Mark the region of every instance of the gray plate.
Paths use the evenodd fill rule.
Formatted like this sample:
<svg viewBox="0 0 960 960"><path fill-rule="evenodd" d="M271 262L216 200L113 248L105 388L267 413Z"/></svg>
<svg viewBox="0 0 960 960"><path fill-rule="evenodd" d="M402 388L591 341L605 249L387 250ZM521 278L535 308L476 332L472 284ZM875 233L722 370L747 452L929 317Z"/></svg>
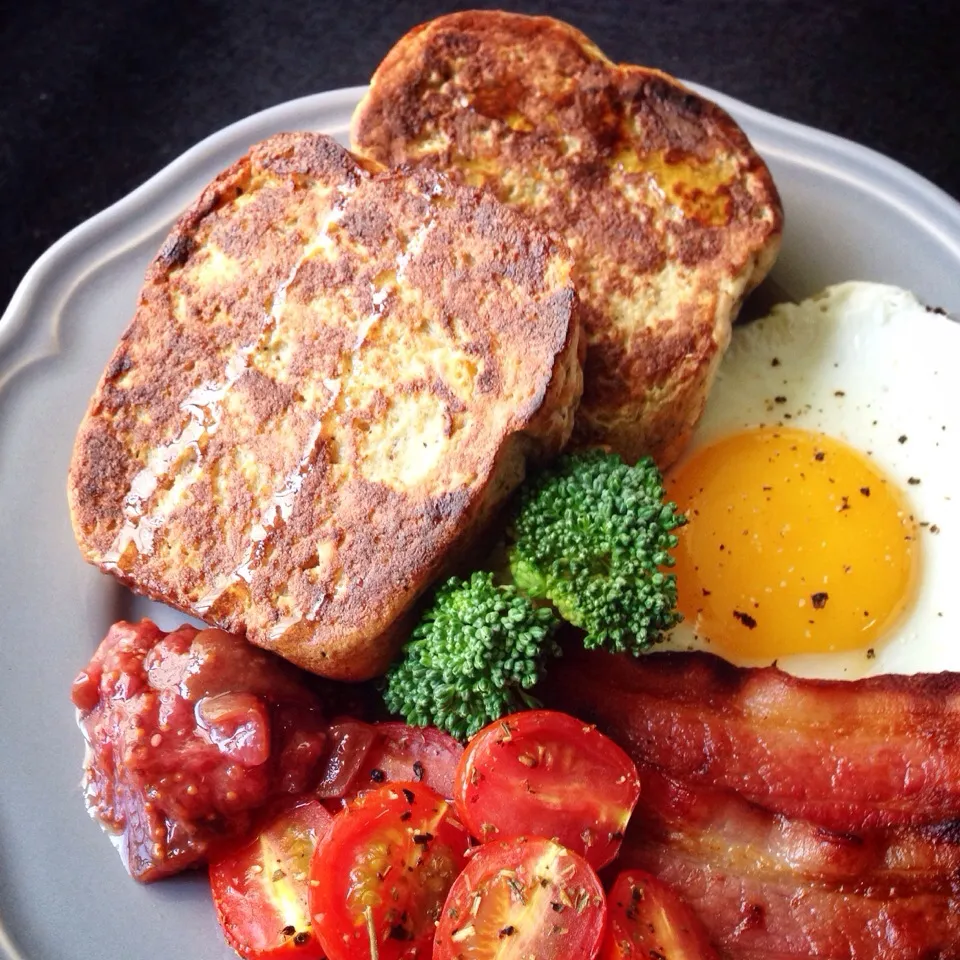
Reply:
<svg viewBox="0 0 960 960"><path fill-rule="evenodd" d="M0 956L9 960L223 960L233 956L220 939L204 876L191 876L143 888L127 878L110 844L85 813L78 786L82 744L68 696L71 681L115 618L150 615L168 629L183 618L169 610L135 598L81 561L73 541L63 490L74 433L104 364L132 313L144 270L175 217L213 176L259 139L281 130L317 128L345 140L350 113L363 91L362 87L316 95L278 106L223 129L178 159L139 189L57 242L31 269L0 322L0 720ZM808 296L829 283L850 279L883 281L913 289L924 301L960 316L960 207L944 193L896 163L844 140L788 122L704 89L736 117L772 168L787 210L786 238L773 280L793 298Z"/></svg>

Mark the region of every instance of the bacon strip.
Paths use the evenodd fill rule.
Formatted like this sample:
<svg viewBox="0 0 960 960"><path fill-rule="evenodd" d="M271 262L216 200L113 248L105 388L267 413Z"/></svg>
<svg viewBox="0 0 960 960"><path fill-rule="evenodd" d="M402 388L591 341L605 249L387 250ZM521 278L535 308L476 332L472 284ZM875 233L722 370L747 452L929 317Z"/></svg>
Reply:
<svg viewBox="0 0 960 960"><path fill-rule="evenodd" d="M778 813L808 819L834 831L855 833L881 826L936 823L960 818L960 674L884 676L857 681L817 681L796 679L775 668L740 669L708 654L658 654L636 658L573 650L552 666L541 694L544 701L591 721L622 745L638 763L652 764L682 781L724 787Z"/></svg>
<svg viewBox="0 0 960 960"><path fill-rule="evenodd" d="M620 862L649 871L680 891L723 953L739 960L955 960L960 954L960 830L955 823L946 829L905 827L874 831L862 837L834 834L815 825L769 813L726 791L680 785L654 769L640 769L643 791L621 851Z"/></svg>
<svg viewBox="0 0 960 960"><path fill-rule="evenodd" d="M876 899L834 888L788 882L778 883L746 874L738 874L691 857L674 847L653 841L625 846L621 855L624 862L646 870L680 890L724 954L736 960L944 960L957 960L960 954L960 899L954 896L928 893L896 898Z"/></svg>
<svg viewBox="0 0 960 960"><path fill-rule="evenodd" d="M875 899L888 899L925 894L960 896L960 823L954 821L936 825L870 830L859 835L834 833L809 822L773 814L727 791L680 784L653 768L640 767L642 792L625 841L628 846L650 844L668 847L677 854L729 873L776 885L799 887L815 885Z"/></svg>

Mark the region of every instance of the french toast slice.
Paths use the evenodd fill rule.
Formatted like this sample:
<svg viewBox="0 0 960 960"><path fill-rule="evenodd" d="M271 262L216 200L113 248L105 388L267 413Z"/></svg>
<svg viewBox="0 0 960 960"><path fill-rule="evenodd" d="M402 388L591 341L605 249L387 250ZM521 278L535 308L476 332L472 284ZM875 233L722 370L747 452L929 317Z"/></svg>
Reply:
<svg viewBox="0 0 960 960"><path fill-rule="evenodd" d="M582 386L577 299L569 254L528 220L480 191L452 184L436 171L391 172L357 159L328 137L303 132L270 137L219 176L177 224L148 271L135 315L103 374L78 433L67 485L75 535L84 557L138 591L234 632L314 672L339 679L365 679L383 670L404 637L404 617L460 546L522 479L527 459L555 455L568 440Z"/></svg>
<svg viewBox="0 0 960 960"><path fill-rule="evenodd" d="M781 204L770 173L737 124L721 109L659 70L612 63L585 35L559 20L495 11L451 13L413 29L385 56L352 120L352 150L384 164L426 163L488 190L567 242L572 252L587 344L584 396L575 421L574 444L607 444L631 461L648 452L665 468L679 455L699 417L716 370L729 341L732 321L746 293L761 281L776 259L782 227Z"/></svg>

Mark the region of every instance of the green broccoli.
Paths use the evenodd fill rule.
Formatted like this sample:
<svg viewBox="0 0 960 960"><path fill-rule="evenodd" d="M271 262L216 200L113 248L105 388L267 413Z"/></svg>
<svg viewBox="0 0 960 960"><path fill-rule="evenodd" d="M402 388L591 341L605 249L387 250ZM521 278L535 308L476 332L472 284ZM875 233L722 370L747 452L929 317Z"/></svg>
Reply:
<svg viewBox="0 0 960 960"><path fill-rule="evenodd" d="M435 725L461 738L468 737L490 722L533 702L525 692L537 682L544 659L560 652L552 636L559 622L550 606L537 607L511 586L496 586L491 573L477 572L467 581L454 577L446 581L436 592L431 603L404 648L404 656L388 670L384 698L388 710L402 715L409 724Z"/></svg>
<svg viewBox="0 0 960 960"><path fill-rule="evenodd" d="M612 651L638 653L681 619L675 610L677 596L675 577L662 571L674 562L668 551L678 543L672 531L686 521L672 503L665 503L662 477L652 460L646 457L631 468L616 455L596 450L562 457L523 486L512 532L514 542L510 552L510 569L518 589L529 597L549 600L565 620L585 631L584 645L588 648L604 647Z"/></svg>

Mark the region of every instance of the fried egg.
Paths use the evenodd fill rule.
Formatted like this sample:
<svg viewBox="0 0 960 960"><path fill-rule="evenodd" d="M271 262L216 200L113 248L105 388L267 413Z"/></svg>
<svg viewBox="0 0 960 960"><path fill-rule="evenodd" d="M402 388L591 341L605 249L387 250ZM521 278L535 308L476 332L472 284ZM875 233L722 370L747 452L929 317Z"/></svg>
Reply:
<svg viewBox="0 0 960 960"><path fill-rule="evenodd" d="M689 517L675 552L679 602L684 619L664 645L674 649L707 649L741 665L777 664L798 676L850 679L879 673L960 670L960 503L954 498L960 466L960 325L919 303L911 293L889 286L857 282L834 286L802 303L777 306L768 317L736 329L703 418L686 453L666 477L667 493Z"/></svg>

